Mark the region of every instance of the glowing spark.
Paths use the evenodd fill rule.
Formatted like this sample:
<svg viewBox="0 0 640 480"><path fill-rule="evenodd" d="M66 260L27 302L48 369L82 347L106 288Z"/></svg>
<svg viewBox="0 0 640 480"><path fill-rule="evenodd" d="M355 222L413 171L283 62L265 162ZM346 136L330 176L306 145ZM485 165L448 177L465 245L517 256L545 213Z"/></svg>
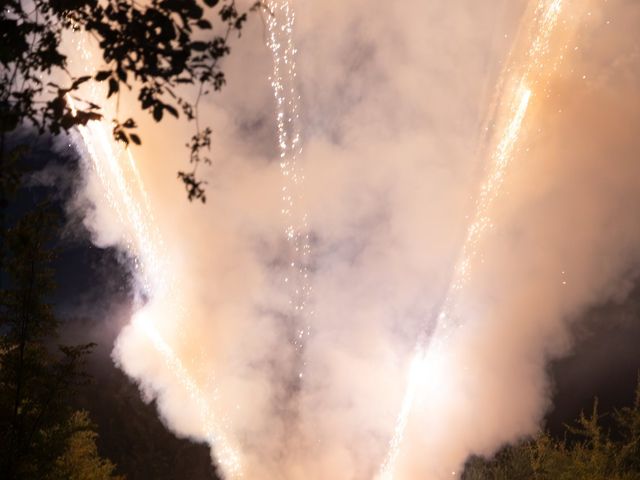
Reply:
<svg viewBox="0 0 640 480"><path fill-rule="evenodd" d="M302 139L300 129L299 96L296 91L295 85L296 73L295 48L293 44L293 30L295 15L288 1L270 0L267 4L269 15L267 21L268 36L267 45L271 51L273 60L273 70L270 79L276 104L276 116L279 152L279 164L284 183L281 190L282 212L287 224L284 232L289 248L290 260L283 281L291 290L289 304L292 317L299 319L308 318L314 312L306 312L311 290L309 279L309 268L311 253L309 234L308 215L300 205L302 198L301 192L304 180L303 171L297 160L302 151ZM301 351L304 344L304 339L311 331L309 323L305 325L300 321L292 341L296 350ZM302 372L298 372L298 378L302 378Z"/></svg>
<svg viewBox="0 0 640 480"><path fill-rule="evenodd" d="M470 224L442 307L436 319L435 327L430 336L425 333L421 336L416 347L407 378L407 384L386 457L378 474L379 480L392 480L406 428L416 395L433 351L442 348L443 343L450 337L455 327L459 327L459 323L452 314L457 295L469 279L471 264L476 255L479 242L484 234L492 225L490 210L500 193L506 172L513 155L532 96L533 72L544 67L543 57L548 53L550 37L557 23L563 0L551 0L545 9L546 0L539 0L536 9L536 19L540 18L537 31L527 51L527 63L509 102L509 119L491 157L489 173L479 192L473 220Z"/></svg>
<svg viewBox="0 0 640 480"><path fill-rule="evenodd" d="M169 265L163 252L161 236L154 225L147 193L131 152L127 149L127 168L119 162L124 150L109 135L107 126L101 122L91 121L85 126L78 126L78 131L104 190L106 199L128 231L126 246L134 258L136 278L142 287L142 294L151 301L156 298L165 298L169 303L166 315L174 314L179 321L182 310L173 292L178 291L167 276ZM147 312L144 307L133 315L132 324L138 331L142 332L160 354L168 368L195 404L202 419L205 438L214 451L215 457L228 476L235 478L242 477L240 456L220 427L214 422L215 416L209 401L182 362L147 316ZM67 95L67 101L75 116L76 108L71 97ZM134 187L128 180L129 175L134 178ZM83 48L83 57L91 58Z"/></svg>
<svg viewBox="0 0 640 480"><path fill-rule="evenodd" d="M118 212L120 219L133 228L135 240L128 244L128 248L139 258L135 262L137 276L144 288L144 294L151 298L168 294L176 290L169 288L163 266L165 263L153 235L149 233L150 228L131 195L122 169L112 149L108 139L105 126L98 122L89 122L86 127L81 125L78 129L103 186L110 205ZM216 458L227 474L236 477L241 477L241 466L239 456L226 437L214 423L214 416L208 401L178 357L151 322L145 317L143 308L133 317L132 324L147 337L155 348L162 356L167 366L197 406L203 419L206 440L215 450ZM98 139L102 147L102 156L98 154L95 139ZM136 181L139 188L144 187L138 175ZM114 190L110 179L114 179L117 189ZM129 161L135 166L133 158L129 152ZM108 164L110 176L108 176L104 163Z"/></svg>
<svg viewBox="0 0 640 480"><path fill-rule="evenodd" d="M230 447L230 442L226 437L216 426L214 420L215 416L206 398L181 361L144 314L144 309L135 314L131 324L144 333L157 351L161 353L166 365L180 380L182 385L198 408L204 424L204 429L207 442L211 447L216 449L216 457L226 473L233 477L241 477L241 466L239 454L234 448Z"/></svg>

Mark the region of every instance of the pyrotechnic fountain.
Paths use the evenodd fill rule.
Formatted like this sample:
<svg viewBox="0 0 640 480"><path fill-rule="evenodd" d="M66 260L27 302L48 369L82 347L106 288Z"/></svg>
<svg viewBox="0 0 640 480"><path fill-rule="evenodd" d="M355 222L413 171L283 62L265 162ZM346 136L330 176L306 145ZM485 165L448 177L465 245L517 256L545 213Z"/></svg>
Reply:
<svg viewBox="0 0 640 480"><path fill-rule="evenodd" d="M473 218L467 229L466 236L440 311L434 320L420 336L415 348L407 377L407 384L386 457L377 476L381 480L389 480L393 478L408 421L421 383L427 380L429 364L435 359L455 330L463 325L463 320L457 317L454 312L457 297L469 279L471 266L478 254L478 243L492 225L491 208L498 197L514 152L530 102L545 64L553 60L547 58L550 39L558 22L563 0L538 0L533 17L533 27L530 35L523 65L511 65L503 75L508 75L502 96L506 111L506 120L498 121L502 126L498 131L498 139L490 159L488 174L479 191ZM513 69L518 73L512 74Z"/></svg>
<svg viewBox="0 0 640 480"><path fill-rule="evenodd" d="M458 298L468 281L483 238L492 227L492 209L500 194L508 168L513 159L528 112L542 89L542 75L557 59L550 56L550 44L568 0L536 0L533 19L503 76L498 112L491 123L494 127L486 178L478 192L473 214L438 315L427 324L415 347L407 376L406 387L386 456L377 477L386 480L394 477L408 423L424 382L432 381L433 366L458 328L465 324L455 313ZM185 360L158 327L158 316L171 317L170 322L180 322L187 314L171 277L168 263L142 180L130 151L113 142L106 122L90 122L86 127L79 127L80 142L104 191L104 196L126 230L125 246L133 259L141 306L130 323L161 357L166 368L192 401L201 421L203 437L212 448L212 456L222 469L226 478L235 478L243 476L243 454L228 429L215 401L194 376ZM288 1L269 0L266 4L267 45L272 55L273 69L269 79L274 95L279 168L281 176L281 214L284 221L283 241L286 245L280 288L287 293L288 305L284 314L291 327L290 340L296 355L291 381L293 397L303 386L305 341L310 335L313 312L310 306L311 247L309 221L303 202L304 173L299 161L302 150L300 99L296 87L296 50L293 43L294 12ZM292 422L298 421L292 409Z"/></svg>
<svg viewBox="0 0 640 480"><path fill-rule="evenodd" d="M289 290L289 303L290 311L287 316L293 318L295 322L293 344L298 353L302 353L305 337L311 333L309 318L313 313L307 305L311 291L309 279L311 250L309 232L308 215L301 204L304 179L303 170L297 159L302 152L302 140L300 128L300 99L296 87L296 50L293 43L293 30L295 15L288 1L272 1L267 2L267 24L268 34L267 45L273 56L273 70L270 79L276 104L276 119L279 154L279 165L283 180L282 193L282 207L281 211L286 223L284 234L289 248L283 282L284 287ZM302 378L304 362L299 361L298 382Z"/></svg>
<svg viewBox="0 0 640 480"><path fill-rule="evenodd" d="M231 443L221 424L210 399L206 396L176 353L155 326L156 314L171 315L176 323L187 313L175 293L179 291L172 283L166 257L163 252L161 235L155 227L152 212L144 185L130 150L115 143L105 121L92 121L78 128L80 139L78 146L84 149L103 188L105 198L127 231L125 247L133 259L139 297L147 302L135 312L131 322L148 340L162 357L166 366L187 393L199 411L206 441L211 447L213 456L228 478L242 477L240 453ZM294 383L299 386L303 375L302 351L305 337L310 334L310 325L304 322L314 313L307 308L311 289L309 279L310 246L307 214L300 205L302 184L305 178L296 158L303 152L299 120L299 97L295 88L295 50L292 37L294 14L288 2L269 1L267 5L268 13L267 25L269 33L267 44L273 56L273 72L270 80L276 102L276 117L279 151L279 165L283 179L281 212L286 222L285 236L289 249L283 283L290 292L288 316L296 322L292 340L300 359ZM86 66L92 61L91 55L84 41L79 41L76 47ZM162 299L162 309L154 308L155 299ZM69 103L75 111L73 98L67 97ZM93 97L100 96L93 90Z"/></svg>
<svg viewBox="0 0 640 480"><path fill-rule="evenodd" d="M172 321L180 322L186 312L175 292L179 291L168 274L167 259L163 252L162 238L154 223L154 219L145 188L131 151L116 143L110 133L107 120L90 122L85 126L77 127L81 142L76 142L80 149L85 149L93 170L99 179L108 202L127 232L124 244L128 254L133 258L134 275L138 290L136 294L143 303L134 314L130 324L143 334L162 357L167 367L197 407L202 420L203 434L212 451L212 455L231 478L242 477L242 472L239 453L220 426L210 399L204 394L183 363L155 326L153 316L158 314L160 309L152 307L157 300L161 301L163 315L172 317ZM76 46L85 61L91 61L91 54L83 40ZM67 101L75 112L75 107L72 98L67 95Z"/></svg>

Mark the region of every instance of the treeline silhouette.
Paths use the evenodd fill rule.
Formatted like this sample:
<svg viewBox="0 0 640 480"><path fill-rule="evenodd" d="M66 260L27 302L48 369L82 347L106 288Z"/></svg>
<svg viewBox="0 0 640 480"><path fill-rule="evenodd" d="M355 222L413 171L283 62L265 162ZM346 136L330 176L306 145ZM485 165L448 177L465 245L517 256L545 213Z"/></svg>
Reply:
<svg viewBox="0 0 640 480"><path fill-rule="evenodd" d="M605 413L599 412L598 399L594 400L592 410L587 414L583 413L571 424L565 425L564 437L559 439L546 432L542 432L533 438L502 448L491 460L473 456L467 463L461 480L640 480L640 377L639 377L634 400L631 405Z"/></svg>

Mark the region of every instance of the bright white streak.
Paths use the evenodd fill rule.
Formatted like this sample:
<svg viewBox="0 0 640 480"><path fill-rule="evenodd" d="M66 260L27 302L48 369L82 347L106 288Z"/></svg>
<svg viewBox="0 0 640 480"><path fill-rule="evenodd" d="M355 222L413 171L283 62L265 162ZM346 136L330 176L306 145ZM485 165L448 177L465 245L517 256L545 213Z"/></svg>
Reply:
<svg viewBox="0 0 640 480"><path fill-rule="evenodd" d="M199 410L200 415L204 424L204 429L207 443L215 450L215 456L227 476L231 478L242 478L242 471L239 453L234 449L222 431L215 424L215 416L209 403L204 395L183 364L147 317L143 309L135 313L132 322L133 326L144 333L151 342L156 350L160 352L166 365L180 381L181 385L188 392L189 396L194 402Z"/></svg>
<svg viewBox="0 0 640 480"><path fill-rule="evenodd" d="M427 372L430 364L434 361L455 328L461 326L460 320L453 317L452 312L458 294L469 279L471 264L477 254L478 244L483 235L492 225L490 209L499 195L516 144L531 100L534 81L531 74L544 66L543 58L549 49L549 39L557 23L563 0L538 0L535 19L542 14L537 31L527 51L527 64L514 90L507 93L513 96L508 100L509 110L508 121L491 158L489 173L479 192L473 220L468 228L459 258L454 268L454 273L433 331L430 336L423 333L418 340L407 376L407 383L386 456L377 476L378 480L393 480L406 429L416 396Z"/></svg>
<svg viewBox="0 0 640 480"><path fill-rule="evenodd" d="M289 304L291 317L298 321L293 343L297 351L302 351L305 336L310 335L310 324L302 324L302 319L314 314L306 308L311 291L309 280L309 267L311 252L309 236L308 214L300 208L301 192L304 176L297 160L303 149L299 124L299 96L295 90L296 67L292 33L295 16L288 1L280 2L272 0L267 3L270 13L267 23L269 34L267 45L273 55L273 71L270 79L275 97L280 169L284 180L282 188L282 213L287 223L284 232L289 249L283 284L291 290ZM78 130L103 188L106 199L123 225L131 228L133 234L126 241L126 248L132 253L137 278L150 302L155 298L168 298L172 304L167 310L180 317L182 310L174 297L175 290L167 277L168 263L162 253L162 238L153 227L153 218L146 191L130 149L126 150L128 166L125 172L119 160L123 150L112 142L106 126L99 122L90 122L85 126L80 126ZM132 319L132 325L146 336L153 346L161 355L168 368L178 380L200 411L208 443L215 447L215 458L228 476L241 477L240 456L214 421L212 408L176 353L162 337L143 307ZM86 63L91 60L91 55L83 45L79 45L80 53ZM135 195L131 192L132 184L126 180L133 176ZM304 361L297 372L298 378L302 378ZM73 108L73 100L69 97L69 103Z"/></svg>
<svg viewBox="0 0 640 480"><path fill-rule="evenodd" d="M132 192L125 172L115 152L122 150L109 136L107 127L101 122L91 121L85 126L78 126L78 130L103 188L110 206L116 211L121 222L132 229L133 238L126 240L126 247L134 258L134 265L136 277L142 288L142 293L151 303L156 298L163 298L170 303L163 308L163 314L173 316L178 322L183 315L183 309L173 293L178 291L167 276L166 271L169 266L162 252L162 242L159 232L152 227L153 218L144 186L131 152L127 149L129 169L135 180L137 197L142 197L143 211ZM210 446L217 462L229 478L243 477L240 456L223 431L215 422L215 416L209 400L200 389L181 360L165 340L149 318L145 305L132 317L132 325L146 337L160 354L168 368L196 406L203 425L205 439ZM75 106L71 97L67 95L67 102L75 113Z"/></svg>
<svg viewBox="0 0 640 480"><path fill-rule="evenodd" d="M437 337L434 331L435 338L430 346L429 339L423 339L419 341L412 360L407 379L407 385L390 444L388 453L379 475L379 480L389 480L393 478L393 474L408 421L419 386L424 379L424 375L428 368L430 361L434 358L449 334L448 328L452 304L450 292L439 315L438 329L446 330ZM515 144L531 97L531 90L522 87L519 105L502 141L496 150L498 152L497 159L502 169L496 169L490 180L493 186L497 182L501 183L508 159ZM470 262L475 251L466 256L458 263L455 275L451 285L451 292L461 289L468 275ZM467 240L469 245L475 245L480 236L489 224L489 218L481 215L471 226L468 231Z"/></svg>
<svg viewBox="0 0 640 480"><path fill-rule="evenodd" d="M308 215L301 205L304 176L302 168L298 163L298 157L302 152L302 141L300 129L300 97L295 89L296 75L296 67L295 56L297 52L293 44L293 28L295 20L295 14L288 1L269 0L267 4L268 13L267 24L268 35L267 45L273 56L273 69L270 79L276 104L276 118L279 153L279 166L284 182L281 188L282 212L286 222L285 235L289 248L288 264L283 279L284 286L290 290L289 306L291 315L297 322L295 335L293 342L295 349L300 352L304 345L304 337L310 335L311 329L309 322L304 322L305 318L313 315L313 311L305 312L312 289L309 282L309 268L311 252L309 233ZM302 377L303 362L297 376Z"/></svg>

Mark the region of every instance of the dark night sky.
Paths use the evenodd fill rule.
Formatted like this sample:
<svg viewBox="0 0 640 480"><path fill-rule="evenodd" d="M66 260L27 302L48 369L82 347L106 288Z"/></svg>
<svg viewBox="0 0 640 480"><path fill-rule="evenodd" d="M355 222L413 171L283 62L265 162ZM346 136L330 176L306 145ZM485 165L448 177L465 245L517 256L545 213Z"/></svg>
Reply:
<svg viewBox="0 0 640 480"><path fill-rule="evenodd" d="M158 417L154 404L144 404L137 386L126 377L112 362L110 353L120 322L127 318L132 300L129 288L130 277L114 249L97 249L89 243L88 238L77 237L68 240L58 259L58 307L64 320L61 340L71 342L93 341L98 344L88 365L94 381L81 392L77 399L78 407L88 409L98 426L100 452L112 459L129 479L181 479L185 478L207 480L216 478L210 463L208 447L177 438L166 429Z"/></svg>

